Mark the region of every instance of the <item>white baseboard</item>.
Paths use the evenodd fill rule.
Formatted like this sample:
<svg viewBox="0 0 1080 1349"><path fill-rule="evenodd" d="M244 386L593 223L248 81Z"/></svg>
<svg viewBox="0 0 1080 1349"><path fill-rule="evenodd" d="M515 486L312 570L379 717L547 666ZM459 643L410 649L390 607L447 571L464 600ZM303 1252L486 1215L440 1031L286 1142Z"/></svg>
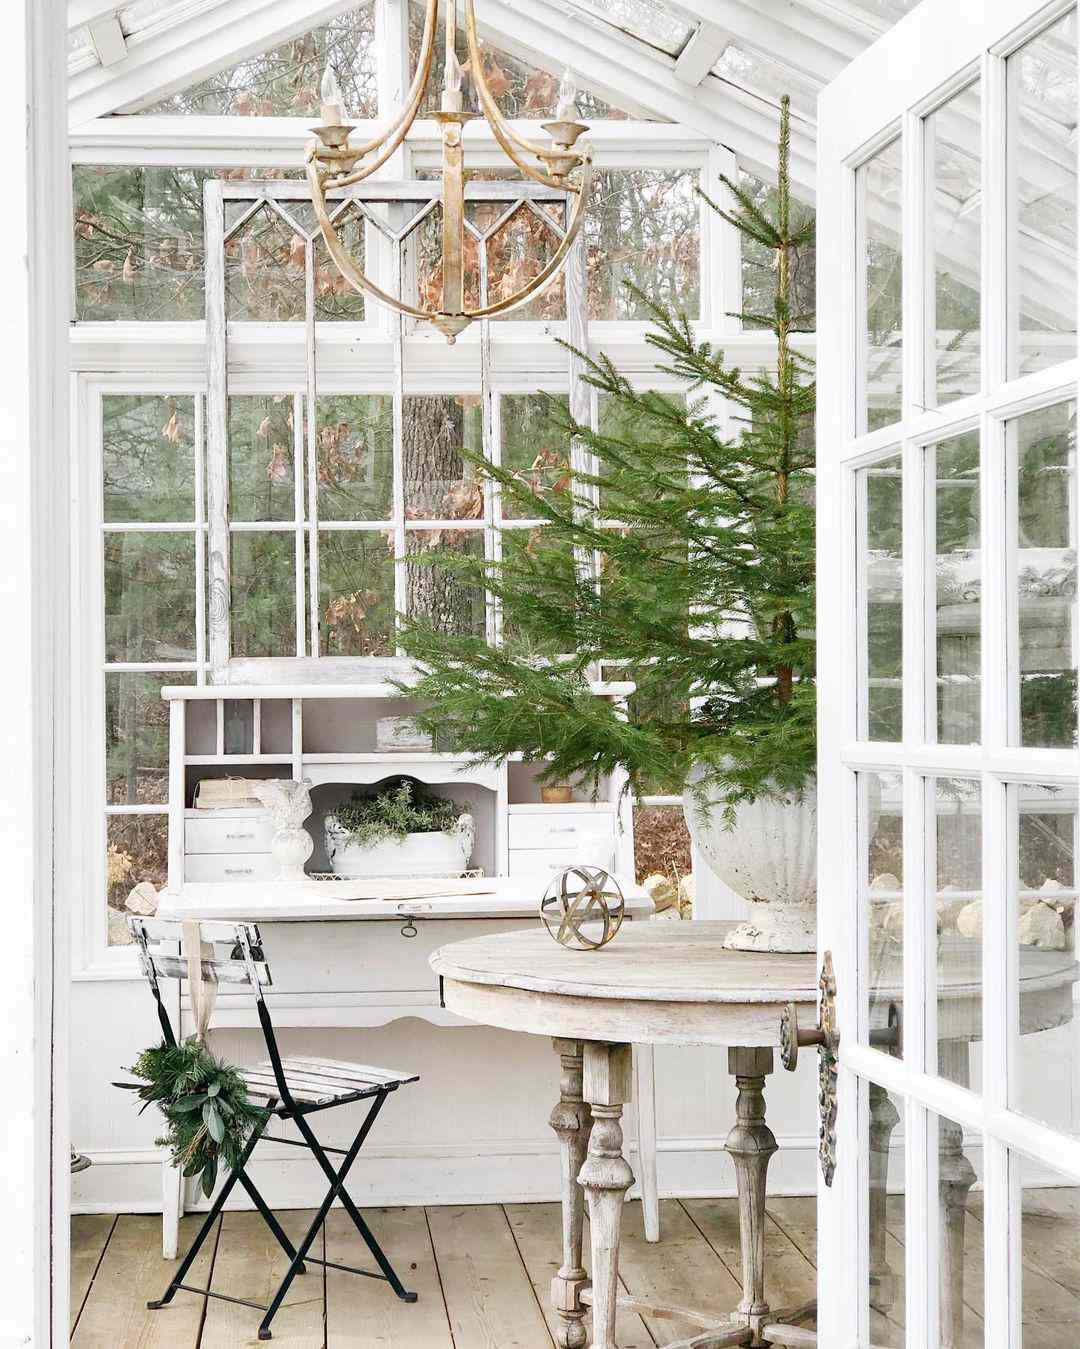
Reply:
<svg viewBox="0 0 1080 1349"><path fill-rule="evenodd" d="M359 1204L371 1206L553 1202L561 1197L559 1158L552 1139L539 1139L483 1143L374 1147L362 1153L349 1177L349 1192ZM161 1210L161 1155L156 1149L126 1150L89 1151L91 1167L72 1178L72 1213L156 1212ZM658 1141L659 1186L662 1197L726 1197L735 1195L734 1171L721 1137L667 1137ZM325 1193L325 1182L315 1163L299 1149L268 1144L258 1149L250 1172L272 1207L301 1208L318 1204ZM817 1136L783 1137L769 1172L769 1193L788 1195L813 1194L816 1186ZM229 1207L252 1207L243 1193ZM637 1152L631 1142L628 1155L633 1168ZM201 1196L193 1208L207 1207Z"/></svg>
<svg viewBox="0 0 1080 1349"><path fill-rule="evenodd" d="M561 1192L558 1155L551 1139L541 1138L511 1141L373 1147L361 1154L350 1176L348 1191L360 1206L404 1206L533 1202L557 1202ZM90 1151L91 1167L72 1178L72 1213L157 1212L161 1210L161 1155L156 1149L126 1150ZM720 1136L677 1136L658 1140L658 1172L660 1197L719 1198L736 1196L734 1172ZM258 1150L250 1172L271 1206L282 1209L315 1207L325 1195L325 1182L315 1163L299 1149L268 1144ZM777 1138L779 1146L768 1171L768 1193L774 1196L803 1196L817 1193L817 1135L794 1135ZM1048 1169L1030 1167L1025 1173L1025 1185L1036 1188L1062 1185L1061 1175ZM903 1142L893 1145L889 1186L903 1192ZM979 1176L982 1168L981 1145L974 1139L964 1149ZM229 1201L228 1208L251 1208L245 1193ZM209 1206L201 1194L191 1202L195 1212ZM636 1166L636 1149L631 1141L627 1150L631 1165Z"/></svg>

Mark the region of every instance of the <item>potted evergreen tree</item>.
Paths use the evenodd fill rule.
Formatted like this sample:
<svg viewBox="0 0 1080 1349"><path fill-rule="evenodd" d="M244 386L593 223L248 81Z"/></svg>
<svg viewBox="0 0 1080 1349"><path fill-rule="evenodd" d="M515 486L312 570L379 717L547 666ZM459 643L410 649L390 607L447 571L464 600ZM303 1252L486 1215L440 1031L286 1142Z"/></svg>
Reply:
<svg viewBox="0 0 1080 1349"><path fill-rule="evenodd" d="M401 643L423 672L409 692L427 709L420 719L488 762L516 753L542 764L546 781L593 778L624 766L635 789L684 791L686 819L704 857L723 880L755 904L755 920L733 934L733 945L750 949L814 949L816 792L815 788L813 385L810 363L793 348L792 335L813 325L798 296L797 260L813 245L813 216L792 203L789 179L789 107L781 108L777 187L764 201L738 183L724 180L736 203L730 212L708 203L758 251L768 250L776 261L772 301L741 317L774 335L776 366L752 375L726 363L723 353L697 341L687 318L637 295L652 317L651 342L662 368L686 382L687 398L636 389L605 356L587 360L587 377L602 399L601 432L577 423L552 399L551 416L572 449L558 473L526 474L478 463L502 491L507 515L545 522L531 531L504 532L501 560L456 560L462 580L500 598L504 620L503 645L448 632L421 615L406 623ZM636 682L626 715L589 691L599 671ZM717 415L719 399L742 413L733 434Z"/></svg>

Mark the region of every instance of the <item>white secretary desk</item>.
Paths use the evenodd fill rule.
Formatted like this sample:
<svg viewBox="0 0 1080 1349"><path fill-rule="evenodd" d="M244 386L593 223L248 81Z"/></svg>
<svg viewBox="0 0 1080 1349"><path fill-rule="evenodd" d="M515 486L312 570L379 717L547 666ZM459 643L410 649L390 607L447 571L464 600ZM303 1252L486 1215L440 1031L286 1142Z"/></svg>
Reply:
<svg viewBox="0 0 1080 1349"><path fill-rule="evenodd" d="M408 712L410 704L392 684L345 684L176 686L162 690L170 708L169 881L158 910L160 918L234 918L260 923L274 973L273 1014L278 1027L357 1028L380 1026L408 1016L439 1027L472 1025L442 1008L438 981L427 963L432 950L466 936L515 930L536 923L539 898L549 877L574 861L604 866L622 879L631 920L649 916L653 905L633 883L633 815L621 781L611 780L601 798L558 805L543 804L532 765L477 766L463 754L377 751L374 725L380 714ZM372 784L397 774L409 775L469 804L478 824L473 860L493 881L475 883L476 894L398 902L342 899L334 880L293 883L274 880L269 821L264 811L193 809L194 787L201 778L226 775L309 778L315 807L307 825L317 845L309 869L325 869L321 822L328 807L355 785ZM636 1057L641 1185L651 1239L658 1237L653 1050L641 1049ZM175 1255L184 1194L180 1175L167 1165L163 1168L163 1251ZM255 1027L254 1015L242 998L222 992L211 1024L223 1028ZM596 685L597 696L625 697L626 685ZM171 1010L183 1020L188 1010L186 996Z"/></svg>

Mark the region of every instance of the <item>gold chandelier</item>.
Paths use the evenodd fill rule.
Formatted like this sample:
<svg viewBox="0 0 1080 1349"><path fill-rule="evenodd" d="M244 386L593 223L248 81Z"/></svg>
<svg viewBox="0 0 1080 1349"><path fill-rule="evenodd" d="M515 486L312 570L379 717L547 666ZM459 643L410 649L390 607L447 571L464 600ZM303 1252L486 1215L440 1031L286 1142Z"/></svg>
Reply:
<svg viewBox="0 0 1080 1349"><path fill-rule="evenodd" d="M427 0L424 30L416 72L402 107L386 131L361 145L349 145L355 123L346 121L341 92L334 72L328 64L321 85L321 123L306 153L306 170L315 212L331 258L351 285L405 315L432 323L452 342L473 321L511 310L541 291L558 275L582 226L590 188L591 146L574 147L587 127L580 122L573 85L568 71L560 88L555 120L541 126L551 139L546 145L520 136L500 112L486 80L476 27L474 0L465 0L465 26L471 74L483 114L501 148L526 177L541 185L566 192L576 198L566 232L546 265L521 289L497 302L470 310L465 307L465 178L462 127L477 114L463 110L462 68L456 56L457 0L447 0L445 18L445 72L440 111L434 114L442 133L442 304L438 310L422 309L386 292L364 274L340 238L327 207L327 193L348 187L369 177L395 153L415 122L430 78L439 0Z"/></svg>

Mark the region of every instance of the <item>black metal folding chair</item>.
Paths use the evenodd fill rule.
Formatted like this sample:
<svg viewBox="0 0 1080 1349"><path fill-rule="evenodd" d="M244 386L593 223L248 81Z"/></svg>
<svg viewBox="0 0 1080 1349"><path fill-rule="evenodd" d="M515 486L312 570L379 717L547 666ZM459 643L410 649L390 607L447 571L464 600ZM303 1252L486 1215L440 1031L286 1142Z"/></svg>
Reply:
<svg viewBox="0 0 1080 1349"><path fill-rule="evenodd" d="M415 1303L418 1294L406 1290L345 1187L346 1178L389 1094L402 1085L420 1080L417 1075L346 1062L303 1057L282 1058L262 989L272 984L257 926L245 923L207 922L199 923L201 941L212 948L213 957L201 956L202 982L246 986L252 990L269 1060L241 1071L251 1097L262 1100L268 1112L266 1122L252 1132L239 1165L225 1178L202 1226L162 1297L147 1304L152 1310L167 1305L180 1289L256 1308L264 1312L258 1333L259 1340L271 1339L271 1324L295 1277L303 1273L307 1262L386 1281L401 1300ZM185 1277L237 1182L244 1188L291 1263L269 1306L186 1284ZM248 1174L246 1166L270 1119L292 1120L301 1136L298 1140L276 1136L270 1141L308 1148L328 1181L330 1187L299 1247L294 1247ZM187 979L188 961L180 951L183 923L131 917L129 923L151 990L166 1043L177 1041L159 986L160 979ZM308 1252L335 1199L339 1200L376 1261L379 1273L319 1259ZM352 1144L344 1150L319 1143L307 1119L318 1112L366 1099L372 1102ZM343 1157L336 1169L327 1154Z"/></svg>

